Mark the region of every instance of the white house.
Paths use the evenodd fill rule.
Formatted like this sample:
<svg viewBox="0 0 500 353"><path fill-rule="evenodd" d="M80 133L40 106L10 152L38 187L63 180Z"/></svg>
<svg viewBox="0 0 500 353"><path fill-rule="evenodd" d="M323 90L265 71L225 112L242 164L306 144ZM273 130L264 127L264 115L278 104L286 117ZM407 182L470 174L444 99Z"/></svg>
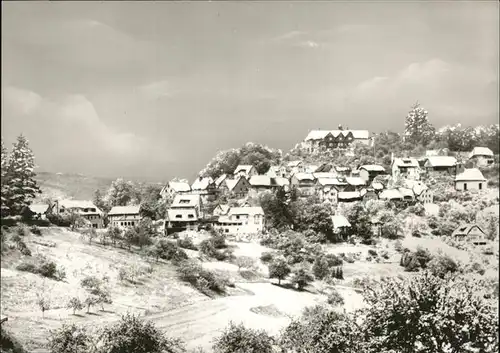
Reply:
<svg viewBox="0 0 500 353"><path fill-rule="evenodd" d="M56 208L58 214L75 213L87 220L92 228L103 228L103 217L102 219L103 212L93 204L93 202L85 200L61 200L56 202Z"/></svg>
<svg viewBox="0 0 500 353"><path fill-rule="evenodd" d="M296 173L291 177L290 184L292 187L296 187L300 192L301 195L308 196L313 195L315 191L315 184L316 180L312 173Z"/></svg>
<svg viewBox="0 0 500 353"><path fill-rule="evenodd" d="M288 175L293 175L297 173L304 173L305 171L305 167L302 161L291 161L287 163L286 168Z"/></svg>
<svg viewBox="0 0 500 353"><path fill-rule="evenodd" d="M108 226L112 226L124 229L125 228L129 228L138 225L142 218L139 213L140 209L140 205L132 205L130 206L115 206L109 211L108 216L109 223Z"/></svg>
<svg viewBox="0 0 500 353"><path fill-rule="evenodd" d="M395 180L402 178L414 180L419 180L420 176L420 169L418 161L414 158L395 158L392 163L391 170L392 168L392 175Z"/></svg>
<svg viewBox="0 0 500 353"><path fill-rule="evenodd" d="M469 157L470 159L475 161L478 166L485 166L493 164L494 160L494 154L492 150L486 147L475 147L471 152Z"/></svg>
<svg viewBox="0 0 500 353"><path fill-rule="evenodd" d="M247 178L248 179L253 176L256 175L258 175L258 173L256 169L253 165L238 165L236 169L235 169L233 173L235 177L242 176Z"/></svg>
<svg viewBox="0 0 500 353"><path fill-rule="evenodd" d="M455 189L460 191L475 190L482 190L487 188L487 182L480 170L476 168L469 168L471 169L466 169L455 177Z"/></svg>
<svg viewBox="0 0 500 353"><path fill-rule="evenodd" d="M358 168L359 172L359 176L367 183L371 182L376 176L380 175L385 174L385 170L383 166L377 165L363 165Z"/></svg>
<svg viewBox="0 0 500 353"><path fill-rule="evenodd" d="M230 207L227 205L220 204L214 209L213 214L214 216L218 216L227 215L227 214L229 211Z"/></svg>
<svg viewBox="0 0 500 353"><path fill-rule="evenodd" d="M164 186L160 192L160 195L163 199L168 198L173 198L175 195L188 193L191 191L191 187L187 181L171 181L165 186Z"/></svg>
<svg viewBox="0 0 500 353"><path fill-rule="evenodd" d="M457 161L455 157L449 156L430 156L426 158L424 165L425 170L429 173L438 173L454 175L456 172L457 165Z"/></svg>
<svg viewBox="0 0 500 353"><path fill-rule="evenodd" d="M172 204L167 211L165 222L166 234L186 230L197 230L198 228L199 219L203 217L201 196L197 194L185 194L181 195L176 195Z"/></svg>
<svg viewBox="0 0 500 353"><path fill-rule="evenodd" d="M218 221L215 227L222 230L223 233L228 234L257 234L263 231L265 223L264 212L261 207L234 207L229 210L227 215L220 216Z"/></svg>
<svg viewBox="0 0 500 353"><path fill-rule="evenodd" d="M340 126L338 130L314 130L310 131L300 146L310 152L316 152L325 149L325 150L341 148L345 148L356 142L360 142L369 146L372 142L369 136L369 132L366 130L358 130L342 129Z"/></svg>

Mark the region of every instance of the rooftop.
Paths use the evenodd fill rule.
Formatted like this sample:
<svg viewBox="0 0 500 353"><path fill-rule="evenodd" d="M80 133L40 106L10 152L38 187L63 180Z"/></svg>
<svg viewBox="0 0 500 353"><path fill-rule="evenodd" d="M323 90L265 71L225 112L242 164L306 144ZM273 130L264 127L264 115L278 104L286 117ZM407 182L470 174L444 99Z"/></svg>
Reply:
<svg viewBox="0 0 500 353"><path fill-rule="evenodd" d="M493 157L494 155L493 151L490 149L486 147L475 147L470 154L470 157L477 156L484 156Z"/></svg>
<svg viewBox="0 0 500 353"><path fill-rule="evenodd" d="M170 188L176 192L187 192L191 190L190 185L186 182L184 182L172 181L168 184Z"/></svg>
<svg viewBox="0 0 500 353"><path fill-rule="evenodd" d="M200 195L190 194L184 194L182 195L176 195L172 203L171 208L175 208L192 207L198 206L201 202L201 200Z"/></svg>
<svg viewBox="0 0 500 353"><path fill-rule="evenodd" d="M469 168L471 169L466 169L455 177L455 181L486 181L486 180L480 170L476 168Z"/></svg>
<svg viewBox="0 0 500 353"><path fill-rule="evenodd" d="M430 156L426 158L428 164L432 167L451 167L455 166L457 161L456 161L455 157L449 156Z"/></svg>
<svg viewBox="0 0 500 353"><path fill-rule="evenodd" d="M233 207L229 209L228 215L264 215L264 210L260 207Z"/></svg>
<svg viewBox="0 0 500 353"><path fill-rule="evenodd" d="M418 161L414 158L395 158L393 162L393 164L399 167L413 167L418 168L419 166Z"/></svg>
<svg viewBox="0 0 500 353"><path fill-rule="evenodd" d="M358 168L359 169L364 169L368 171L385 172L385 170L383 166L379 165L363 165Z"/></svg>
<svg viewBox="0 0 500 353"><path fill-rule="evenodd" d="M306 137L304 141L324 139L330 132L334 137L336 137L341 134L345 136L350 132L351 132L354 138L357 139L368 139L369 137L369 131L367 130L311 130L307 136Z"/></svg>
<svg viewBox="0 0 500 353"><path fill-rule="evenodd" d="M332 222L335 229L343 227L351 227L351 225L347 219L347 218L341 215L335 215L331 217Z"/></svg>
<svg viewBox="0 0 500 353"><path fill-rule="evenodd" d="M107 215L121 215L130 214L132 215L139 214L140 209L140 205L133 205L129 206L114 206Z"/></svg>

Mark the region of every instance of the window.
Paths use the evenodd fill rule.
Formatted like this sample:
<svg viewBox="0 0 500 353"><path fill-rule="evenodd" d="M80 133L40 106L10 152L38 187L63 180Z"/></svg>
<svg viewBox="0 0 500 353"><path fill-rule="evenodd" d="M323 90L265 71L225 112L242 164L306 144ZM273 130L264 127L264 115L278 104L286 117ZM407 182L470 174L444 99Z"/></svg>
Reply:
<svg viewBox="0 0 500 353"><path fill-rule="evenodd" d="M482 190L482 183L479 183L479 190Z"/></svg>
<svg viewBox="0 0 500 353"><path fill-rule="evenodd" d="M188 217L189 218L191 219L195 217L194 216L193 214L189 214Z"/></svg>
<svg viewBox="0 0 500 353"><path fill-rule="evenodd" d="M134 226L135 224L135 222L131 222L131 225Z"/></svg>
<svg viewBox="0 0 500 353"><path fill-rule="evenodd" d="M467 190L467 183L464 183L464 190Z"/></svg>
<svg viewBox="0 0 500 353"><path fill-rule="evenodd" d="M177 219L181 219L182 217L182 215L176 215L175 218Z"/></svg>
<svg viewBox="0 0 500 353"><path fill-rule="evenodd" d="M120 225L123 226L124 224L124 222L120 222Z"/></svg>
<svg viewBox="0 0 500 353"><path fill-rule="evenodd" d="M180 199L180 204L189 204L189 200L183 199L181 201Z"/></svg>
<svg viewBox="0 0 500 353"><path fill-rule="evenodd" d="M240 216L238 215L236 215L236 219L240 219Z"/></svg>

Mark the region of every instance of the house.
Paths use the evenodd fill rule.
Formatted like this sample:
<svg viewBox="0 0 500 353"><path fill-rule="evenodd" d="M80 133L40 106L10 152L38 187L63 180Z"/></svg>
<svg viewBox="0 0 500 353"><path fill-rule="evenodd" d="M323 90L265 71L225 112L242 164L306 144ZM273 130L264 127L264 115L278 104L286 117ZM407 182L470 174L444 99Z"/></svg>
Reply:
<svg viewBox="0 0 500 353"><path fill-rule="evenodd" d="M228 205L224 205L220 204L214 209L213 214L214 216L218 216L227 215L227 214L229 211L230 207Z"/></svg>
<svg viewBox="0 0 500 353"><path fill-rule="evenodd" d="M222 184L228 177L228 175L227 174L223 174L219 176L214 182L216 188L219 189Z"/></svg>
<svg viewBox="0 0 500 353"><path fill-rule="evenodd" d="M273 186L275 187L274 181L271 177L264 175L255 175L251 177L250 176L249 182L251 186L252 189L258 192L266 190L269 190L273 188Z"/></svg>
<svg viewBox="0 0 500 353"><path fill-rule="evenodd" d="M345 179L348 185L344 190L345 191L358 191L362 190L365 186L366 184L364 180L360 177L356 177L350 176L352 177L346 177Z"/></svg>
<svg viewBox="0 0 500 353"><path fill-rule="evenodd" d="M160 192L160 195L163 199L168 198L173 198L175 195L180 194L189 193L191 190L191 188L187 181L170 181L165 187L164 186Z"/></svg>
<svg viewBox="0 0 500 353"><path fill-rule="evenodd" d="M487 243L486 239L486 235L482 229L477 224L473 223L471 224L462 224L452 233L452 237L463 240L467 240L475 245L484 245Z"/></svg>
<svg viewBox="0 0 500 353"><path fill-rule="evenodd" d="M425 188L427 189L422 190L420 194L416 194L417 200L424 204L432 204L434 200L434 193L432 189L428 188Z"/></svg>
<svg viewBox="0 0 500 353"><path fill-rule="evenodd" d="M302 161L291 161L287 163L286 168L288 175L292 175L298 173L304 173L305 171L305 167Z"/></svg>
<svg viewBox="0 0 500 353"><path fill-rule="evenodd" d="M256 234L261 233L264 229L265 221L263 208L259 207L231 207L227 215L220 216L215 227L222 230L223 233L228 234Z"/></svg>
<svg viewBox="0 0 500 353"><path fill-rule="evenodd" d="M290 181L290 185L297 188L300 192L300 194L306 196L313 195L315 191L315 184L316 180L312 173L297 173L292 176Z"/></svg>
<svg viewBox="0 0 500 353"><path fill-rule="evenodd" d="M415 196L413 191L412 190L412 189L401 187L397 189L403 197L403 201L410 201L410 202L415 200Z"/></svg>
<svg viewBox="0 0 500 353"><path fill-rule="evenodd" d="M447 148L441 148L443 149L426 150L425 155L425 157L438 156L448 156L449 154L449 149Z"/></svg>
<svg viewBox="0 0 500 353"><path fill-rule="evenodd" d="M371 182L373 181L375 177L385 174L385 168L379 165L363 165L358 168L359 172L359 176L367 183Z"/></svg>
<svg viewBox="0 0 500 353"><path fill-rule="evenodd" d="M482 167L493 164L494 162L494 154L492 150L486 147L475 147L471 152L469 158L469 159L474 161L475 162L477 166L481 166Z"/></svg>
<svg viewBox="0 0 500 353"><path fill-rule="evenodd" d="M363 197L359 191L341 191L343 192L338 192L337 197L338 204L339 203L348 203L358 201L362 201Z"/></svg>
<svg viewBox="0 0 500 353"><path fill-rule="evenodd" d="M457 162L455 157L449 156L431 156L426 158L424 164L424 168L426 172L431 173L439 173L444 174L455 175L457 166Z"/></svg>
<svg viewBox="0 0 500 353"><path fill-rule="evenodd" d="M415 180L419 180L420 176L420 167L418 161L414 158L395 158L392 163L391 167L392 171L392 175L395 180L397 180L400 178Z"/></svg>
<svg viewBox="0 0 500 353"><path fill-rule="evenodd" d="M197 230L200 221L203 217L201 196L197 194L185 194L181 195L176 195L172 204L167 211L165 221L166 235L176 232L187 230Z"/></svg>
<svg viewBox="0 0 500 353"><path fill-rule="evenodd" d="M350 228L351 230L351 225L348 220L344 216L340 215L335 215L331 217L334 233L340 235L345 241L345 239L349 233Z"/></svg>
<svg viewBox="0 0 500 353"><path fill-rule="evenodd" d="M47 214L51 212L52 211L52 207L47 204L32 204L28 206L33 218L34 219L38 219L43 220L47 219Z"/></svg>
<svg viewBox="0 0 500 353"><path fill-rule="evenodd" d="M191 193L195 194L199 194L204 202L208 202L209 198L217 194L217 188L215 183L211 177L200 177L195 180L191 186Z"/></svg>
<svg viewBox="0 0 500 353"><path fill-rule="evenodd" d="M415 196L418 201L424 204L429 204L433 203L434 192L423 183L419 181L409 180L405 180L405 185L406 187L411 189L413 192Z"/></svg>
<svg viewBox="0 0 500 353"><path fill-rule="evenodd" d="M239 197L245 197L248 193L248 192L251 187L251 186L249 182L246 177L239 177L235 179L226 179L225 182L221 184L220 190L225 190L231 194L236 196Z"/></svg>
<svg viewBox="0 0 500 353"><path fill-rule="evenodd" d="M392 201L403 201L404 197L398 189L385 189L387 190L383 190L379 195L379 199L383 200Z"/></svg>
<svg viewBox="0 0 500 353"><path fill-rule="evenodd" d="M455 177L455 189L459 191L476 190L481 190L486 189L487 185L487 181L484 177L480 170L476 168L472 168L470 169L466 169Z"/></svg>
<svg viewBox="0 0 500 353"><path fill-rule="evenodd" d="M60 201L56 201L56 209L58 214L76 213L82 217L87 220L92 228L103 228L103 212L93 204L93 202L85 200L62 200Z"/></svg>
<svg viewBox="0 0 500 353"><path fill-rule="evenodd" d="M337 178L320 178L316 180L316 191L321 201L327 201L332 203L336 203L337 201L338 192L341 191L348 185L347 182Z"/></svg>
<svg viewBox="0 0 500 353"><path fill-rule="evenodd" d="M360 142L367 145L371 145L371 140L369 136L369 132L366 130L357 130L343 129L340 125L338 130L314 130L310 131L300 146L310 152L317 152L322 150L343 149L356 142Z"/></svg>
<svg viewBox="0 0 500 353"><path fill-rule="evenodd" d="M320 166L314 165L306 165L304 168L304 173L312 173L316 172L319 167Z"/></svg>
<svg viewBox="0 0 500 353"><path fill-rule="evenodd" d="M347 176L351 175L351 168L349 167L340 166L336 166L334 169L337 174L343 176Z"/></svg>
<svg viewBox="0 0 500 353"><path fill-rule="evenodd" d="M140 205L134 205L132 206L115 206L109 211L108 216L109 223L108 226L112 226L117 227L123 229L133 227L139 224L139 223L142 218L140 214Z"/></svg>
<svg viewBox="0 0 500 353"><path fill-rule="evenodd" d="M238 165L236 169L235 169L233 173L235 177L245 177L248 179L253 176L258 174L257 170L256 169L253 165Z"/></svg>
<svg viewBox="0 0 500 353"><path fill-rule="evenodd" d="M333 178L337 178L338 174L334 172L315 172L311 174L315 177L313 178L318 179L322 178L326 179Z"/></svg>

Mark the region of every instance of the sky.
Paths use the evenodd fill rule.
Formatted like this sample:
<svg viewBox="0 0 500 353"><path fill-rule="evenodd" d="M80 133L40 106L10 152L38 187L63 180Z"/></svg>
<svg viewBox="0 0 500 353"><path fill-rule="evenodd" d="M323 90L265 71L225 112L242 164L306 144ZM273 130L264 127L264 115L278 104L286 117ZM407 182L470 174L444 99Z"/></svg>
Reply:
<svg viewBox="0 0 500 353"><path fill-rule="evenodd" d="M448 124L476 125L498 123L499 7L496 1L398 2L107 2L13 2L2 2L2 138L8 147L21 132L28 138L40 170L89 174L95 176L137 178L166 181L176 176L192 180L219 150L238 147L250 141L287 151L303 139L311 129L336 129L339 124L352 129L367 129L372 132L404 130L404 117L417 99L428 112L431 123L438 127Z"/></svg>

